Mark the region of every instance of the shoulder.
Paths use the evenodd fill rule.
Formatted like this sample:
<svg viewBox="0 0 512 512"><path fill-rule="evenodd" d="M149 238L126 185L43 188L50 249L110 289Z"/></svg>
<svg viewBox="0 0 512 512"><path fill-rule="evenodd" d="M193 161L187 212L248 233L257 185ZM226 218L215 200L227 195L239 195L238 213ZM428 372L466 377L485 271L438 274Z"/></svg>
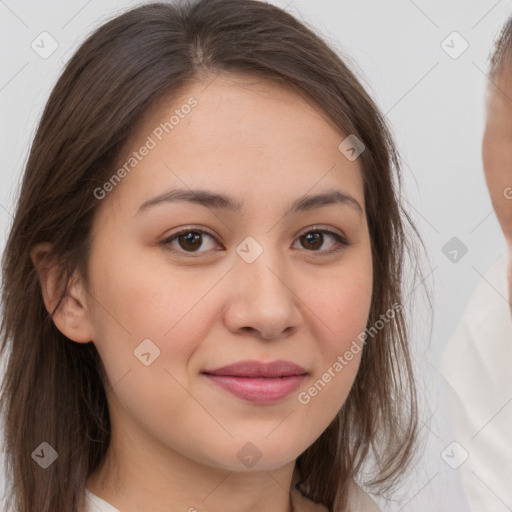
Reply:
<svg viewBox="0 0 512 512"><path fill-rule="evenodd" d="M380 508L377 505L370 497L356 482L352 482L349 501L349 506L350 512L381 512Z"/></svg>
<svg viewBox="0 0 512 512"><path fill-rule="evenodd" d="M438 369L453 390L454 398L473 404L476 396L481 404L492 409L497 405L487 398L496 396L496 401L501 401L512 384L509 361L512 357L512 345L510 341L512 334L512 317L508 302L502 299L508 296L507 260L503 255L485 274L476 287L467 304L464 311L446 345ZM475 374L486 378L482 379L474 379ZM472 405L471 411L476 411Z"/></svg>

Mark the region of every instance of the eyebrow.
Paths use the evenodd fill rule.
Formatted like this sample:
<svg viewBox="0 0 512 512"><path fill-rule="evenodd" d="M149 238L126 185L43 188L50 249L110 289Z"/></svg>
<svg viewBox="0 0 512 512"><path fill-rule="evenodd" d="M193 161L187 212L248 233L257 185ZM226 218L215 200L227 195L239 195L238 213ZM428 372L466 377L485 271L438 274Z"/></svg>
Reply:
<svg viewBox="0 0 512 512"><path fill-rule="evenodd" d="M137 215L157 205L170 202L185 201L202 205L209 208L237 212L243 208L243 202L240 202L227 195L207 190L176 189L172 189L146 201L139 208L136 214ZM363 209L358 201L348 193L340 190L333 189L314 195L305 195L298 198L291 203L283 214L285 215L292 214L336 204L348 205L358 211L361 216L363 213Z"/></svg>

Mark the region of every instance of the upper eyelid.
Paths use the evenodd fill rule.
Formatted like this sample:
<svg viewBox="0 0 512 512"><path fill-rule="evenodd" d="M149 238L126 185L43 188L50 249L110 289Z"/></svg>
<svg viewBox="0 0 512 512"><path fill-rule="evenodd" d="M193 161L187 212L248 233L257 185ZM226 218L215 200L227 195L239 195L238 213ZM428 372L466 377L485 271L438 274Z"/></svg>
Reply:
<svg viewBox="0 0 512 512"><path fill-rule="evenodd" d="M332 227L329 227L316 224L302 229L295 237L295 239L311 231L319 231L326 232L332 236L339 236L346 245L350 245L349 241L345 233ZM203 227L191 225L192 226L186 226L171 234L165 237L164 238L161 243L171 243L170 240L175 238L181 234L191 231L196 231L210 236L218 242L218 236L212 233ZM329 251L316 251L320 253ZM340 243L338 239L336 243ZM198 254L201 252L195 252Z"/></svg>
<svg viewBox="0 0 512 512"><path fill-rule="evenodd" d="M295 237L300 236L311 231L324 231L331 232L345 239L347 238L344 232L336 228L328 226L318 225L313 225L302 229ZM206 233L214 238L218 238L218 235L207 230L209 229L198 226L190 225L192 226L186 226L171 234L164 237L164 241L176 236L184 232L191 231L197 231L202 233Z"/></svg>

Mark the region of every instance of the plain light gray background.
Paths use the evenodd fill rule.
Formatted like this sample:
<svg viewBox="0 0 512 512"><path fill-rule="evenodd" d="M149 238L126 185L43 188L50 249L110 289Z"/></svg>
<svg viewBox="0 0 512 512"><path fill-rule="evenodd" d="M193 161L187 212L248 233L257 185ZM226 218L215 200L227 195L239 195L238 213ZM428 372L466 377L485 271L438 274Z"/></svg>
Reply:
<svg viewBox="0 0 512 512"><path fill-rule="evenodd" d="M383 510L426 512L462 512L468 509L458 478L458 473L445 464L439 454L453 439L441 376L435 369L443 349L480 277L506 250L485 186L480 152L484 118L484 96L488 52L502 24L512 12L511 1L442 0L428 1L396 0L385 2L374 0L272 0L278 5L310 24L329 42L350 59L348 63L363 82L389 121L403 158L406 205L419 228L429 253L430 266L426 270L426 283L434 289L435 312L432 324L419 307L414 321L417 362L424 381L422 388L425 404L422 416L426 438L425 454L391 504L379 502ZM66 62L88 33L112 15L140 3L116 0L65 1L61 0L31 1L0 0L0 44L2 49L0 71L1 132L0 201L1 247L3 251L18 185L38 119L51 89ZM31 47L32 41L43 31L48 31L60 46L49 58L43 60ZM455 59L444 51L441 43L456 30L469 45L466 51ZM448 260L441 249L454 235L468 247L468 253L456 264ZM464 43L457 39L453 52L458 52Z"/></svg>

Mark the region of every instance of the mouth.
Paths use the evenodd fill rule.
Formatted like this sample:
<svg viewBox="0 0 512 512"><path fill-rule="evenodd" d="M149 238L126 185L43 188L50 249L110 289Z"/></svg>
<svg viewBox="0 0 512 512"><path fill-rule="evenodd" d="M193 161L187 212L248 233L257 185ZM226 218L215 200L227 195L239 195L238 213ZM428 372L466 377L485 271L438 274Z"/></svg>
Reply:
<svg viewBox="0 0 512 512"><path fill-rule="evenodd" d="M305 369L294 363L287 361L278 361L267 363L256 361L242 361L219 368L200 372L212 382L222 389L246 401L263 404L276 402L285 398L298 388L308 374Z"/></svg>

